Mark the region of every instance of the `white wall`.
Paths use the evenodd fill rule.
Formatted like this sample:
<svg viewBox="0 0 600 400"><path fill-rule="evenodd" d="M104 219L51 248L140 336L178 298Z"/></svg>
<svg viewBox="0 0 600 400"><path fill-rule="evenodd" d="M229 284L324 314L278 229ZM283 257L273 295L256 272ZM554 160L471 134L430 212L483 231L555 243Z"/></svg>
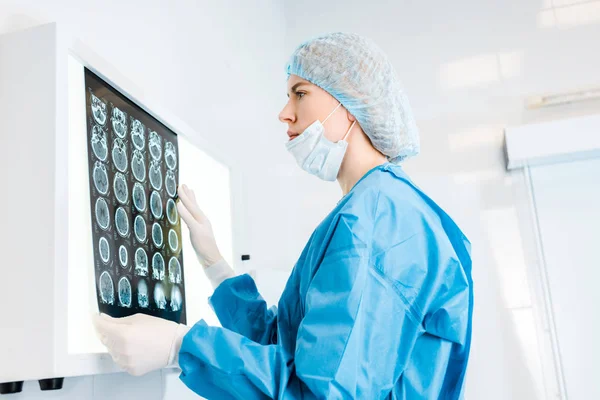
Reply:
<svg viewBox="0 0 600 400"><path fill-rule="evenodd" d="M371 37L388 53L403 82L416 115L422 138L422 154L405 164L406 169L417 182L426 181L432 176L446 176L475 188L479 194L479 207L470 211L480 216L484 229L482 235L470 239L492 259L475 265L476 305L473 350L467 388L467 399L525 399L546 398L543 363L544 349L537 339L534 282L528 278L534 260L535 248L518 209L521 201L522 182L518 173L506 173L502 147L504 127L600 111L600 101L535 111L524 109L524 97L600 85L600 54L597 50L600 36L600 1L554 0L452 1L423 1L367 2L355 0L321 2L316 0L301 1L286 1L285 10L287 25L286 47L288 54L299 43L317 34L332 31L351 31ZM316 184L306 182L306 186L296 187L297 192L310 191L314 204L323 203L315 194ZM293 231L286 237L301 243L306 232ZM333 204L333 194L327 191L322 197ZM316 205L311 215L318 215L323 210Z"/></svg>
<svg viewBox="0 0 600 400"><path fill-rule="evenodd" d="M93 1L62 0L49 2L41 0L0 0L0 34L54 21L59 23L132 81L149 97L155 99L219 147L221 151L227 151L247 167L248 176L256 176L252 162L256 156L247 150L259 148L280 125L276 118L279 108L276 97L285 95L283 10L278 1L263 0L248 2L242 0L212 1ZM63 390L55 392L40 392L37 382L26 382L23 393L6 397L16 399L180 399L193 398L193 394L178 381L177 374L164 371L137 378L122 374L86 377L66 378ZM198 196L210 196L200 188L195 188Z"/></svg>

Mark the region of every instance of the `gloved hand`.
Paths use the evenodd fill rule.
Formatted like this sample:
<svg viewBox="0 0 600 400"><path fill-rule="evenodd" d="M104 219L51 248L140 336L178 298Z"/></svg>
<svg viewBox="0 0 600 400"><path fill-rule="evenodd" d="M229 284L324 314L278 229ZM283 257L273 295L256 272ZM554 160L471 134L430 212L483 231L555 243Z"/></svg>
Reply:
<svg viewBox="0 0 600 400"><path fill-rule="evenodd" d="M198 206L194 192L185 185L181 185L178 190L178 195L180 200L177 204L177 208L182 218L188 227L190 232L190 238L192 245L201 264L206 268L222 260L223 258L217 246L211 223L206 216Z"/></svg>
<svg viewBox="0 0 600 400"><path fill-rule="evenodd" d="M183 338L190 328L185 325L179 324L174 322L140 313L128 317L120 318L113 318L105 314L95 315L93 317L95 327L101 341L107 348L109 353L116 364L129 373L136 376L143 375L151 371L165 367L178 361L178 355Z"/></svg>

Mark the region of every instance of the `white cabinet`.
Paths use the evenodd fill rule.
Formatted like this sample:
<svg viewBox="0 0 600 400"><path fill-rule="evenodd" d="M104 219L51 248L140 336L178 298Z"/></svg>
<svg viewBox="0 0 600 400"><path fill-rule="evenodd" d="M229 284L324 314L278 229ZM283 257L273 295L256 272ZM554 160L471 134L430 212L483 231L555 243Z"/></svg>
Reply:
<svg viewBox="0 0 600 400"><path fill-rule="evenodd" d="M85 114L84 66L88 67L178 135L180 162L180 181L211 196L199 196L199 204L211 219L221 250L230 263L240 272L249 271L249 262L241 263L241 255L247 253L239 210L242 201L240 169L187 125L144 94L127 78L80 43L72 39L53 23L25 31L0 36L0 148L3 154L0 159L2 227L0 235L0 300L2 307L0 326L0 383L36 379L114 372L117 368L96 338L90 318L91 312L97 311L92 253ZM182 232L188 325L202 318L213 324L218 323L206 301L211 291L191 248L186 227L182 223Z"/></svg>

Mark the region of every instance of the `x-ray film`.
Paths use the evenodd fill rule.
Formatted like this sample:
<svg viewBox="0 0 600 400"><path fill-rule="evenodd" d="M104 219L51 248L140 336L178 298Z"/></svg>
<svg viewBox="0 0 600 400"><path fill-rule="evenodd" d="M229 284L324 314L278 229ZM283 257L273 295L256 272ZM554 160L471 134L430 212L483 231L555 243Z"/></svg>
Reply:
<svg viewBox="0 0 600 400"><path fill-rule="evenodd" d="M95 276L99 311L115 317L143 313L186 324L183 260L181 245L181 225L175 201L179 174L177 135L92 72L86 69L85 73L89 174Z"/></svg>

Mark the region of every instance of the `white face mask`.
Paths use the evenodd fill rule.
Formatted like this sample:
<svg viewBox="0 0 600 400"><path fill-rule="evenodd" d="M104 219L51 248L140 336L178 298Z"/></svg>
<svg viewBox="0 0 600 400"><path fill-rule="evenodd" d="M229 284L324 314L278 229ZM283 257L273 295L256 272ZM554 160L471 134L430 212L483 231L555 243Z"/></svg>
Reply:
<svg viewBox="0 0 600 400"><path fill-rule="evenodd" d="M305 171L326 181L336 181L348 144L345 140L357 121L354 121L348 131L342 139L335 143L328 140L324 135L324 124L329 118L341 105L341 102L321 123L318 119L312 124L301 134L291 141L286 144L286 148L294 157L299 166Z"/></svg>

